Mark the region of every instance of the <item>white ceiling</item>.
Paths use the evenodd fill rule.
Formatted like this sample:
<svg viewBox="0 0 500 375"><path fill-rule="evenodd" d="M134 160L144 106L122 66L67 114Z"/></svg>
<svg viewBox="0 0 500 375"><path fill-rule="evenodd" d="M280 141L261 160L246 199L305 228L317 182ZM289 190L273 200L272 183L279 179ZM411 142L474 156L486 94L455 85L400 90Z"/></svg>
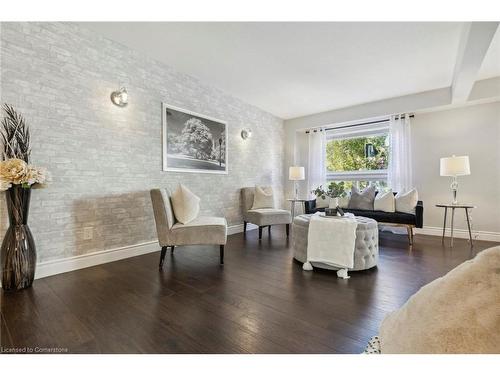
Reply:
<svg viewBox="0 0 500 375"><path fill-rule="evenodd" d="M367 102L450 86L454 69L462 23L274 23L112 23L106 22L82 24L100 34L167 64L182 72L192 75L272 114L287 119ZM480 73L485 78L494 75L500 75L498 63L492 60L498 59L500 48L497 34L496 41L496 55L489 53Z"/></svg>

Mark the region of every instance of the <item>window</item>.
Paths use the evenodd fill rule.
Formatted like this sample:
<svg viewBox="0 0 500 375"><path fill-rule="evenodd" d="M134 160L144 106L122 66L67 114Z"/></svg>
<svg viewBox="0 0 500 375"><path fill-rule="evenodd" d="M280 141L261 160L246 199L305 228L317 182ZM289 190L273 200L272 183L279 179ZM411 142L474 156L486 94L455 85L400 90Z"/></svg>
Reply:
<svg viewBox="0 0 500 375"><path fill-rule="evenodd" d="M350 190L353 185L361 189L367 186L371 183L376 185L378 189L383 190L387 187L387 171L389 155L389 130L387 120L379 123L363 125L334 128L327 131L326 135L327 139L326 148L326 174L328 182L344 182L344 186L346 190Z"/></svg>

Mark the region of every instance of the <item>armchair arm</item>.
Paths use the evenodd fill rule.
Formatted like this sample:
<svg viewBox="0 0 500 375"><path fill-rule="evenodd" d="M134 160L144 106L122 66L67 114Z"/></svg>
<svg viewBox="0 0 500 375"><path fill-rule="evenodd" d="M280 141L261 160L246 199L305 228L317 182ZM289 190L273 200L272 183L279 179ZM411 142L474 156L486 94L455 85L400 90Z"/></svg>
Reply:
<svg viewBox="0 0 500 375"><path fill-rule="evenodd" d="M316 201L315 199L313 200L308 200L304 202L305 210L305 214L312 214L316 212Z"/></svg>
<svg viewBox="0 0 500 375"><path fill-rule="evenodd" d="M422 228L423 226L423 213L424 209L423 205L423 201L419 200L415 209L416 221L416 227L418 228Z"/></svg>

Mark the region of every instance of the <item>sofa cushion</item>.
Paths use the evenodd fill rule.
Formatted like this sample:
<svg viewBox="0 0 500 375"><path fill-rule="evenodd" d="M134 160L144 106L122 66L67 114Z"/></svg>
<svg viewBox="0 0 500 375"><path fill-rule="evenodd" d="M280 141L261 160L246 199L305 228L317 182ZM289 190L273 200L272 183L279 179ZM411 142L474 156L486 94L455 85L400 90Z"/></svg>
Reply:
<svg viewBox="0 0 500 375"><path fill-rule="evenodd" d="M225 244L227 237L227 223L225 218L221 217L198 217L186 224L177 223L172 226L172 235L174 238L174 243L177 245L216 244Z"/></svg>
<svg viewBox="0 0 500 375"><path fill-rule="evenodd" d="M416 189L413 189L405 193L398 193L395 198L395 207L397 212L402 212L414 214L415 212L415 208L418 202L418 193Z"/></svg>
<svg viewBox="0 0 500 375"><path fill-rule="evenodd" d="M416 225L416 218L415 214L412 214L397 212L392 213L380 211L366 210L359 210L347 209L344 211L352 213L356 216L361 216L371 218L379 222L402 224Z"/></svg>
<svg viewBox="0 0 500 375"><path fill-rule="evenodd" d="M435 280L423 287L406 302L403 307L387 316L382 323L380 329L381 354L407 354L498 353L500 346L500 246L481 251L474 259L464 262L444 276Z"/></svg>
<svg viewBox="0 0 500 375"><path fill-rule="evenodd" d="M246 212L245 217L245 221L255 224L259 226L271 225L280 224L289 224L292 220L290 212L291 211L279 209L259 209L253 210L253 209Z"/></svg>
<svg viewBox="0 0 500 375"><path fill-rule="evenodd" d="M350 199L350 196L346 195L345 197L341 197L337 198L337 202L339 207L344 208L348 208Z"/></svg>
<svg viewBox="0 0 500 375"><path fill-rule="evenodd" d="M379 193L375 196L374 205L374 210L378 211L391 212L395 212L395 199L392 190L383 193Z"/></svg>
<svg viewBox="0 0 500 375"><path fill-rule="evenodd" d="M369 210L373 210L374 201L376 193L376 189L374 185L370 185L361 192L357 188L353 186L351 192L348 208L353 209Z"/></svg>

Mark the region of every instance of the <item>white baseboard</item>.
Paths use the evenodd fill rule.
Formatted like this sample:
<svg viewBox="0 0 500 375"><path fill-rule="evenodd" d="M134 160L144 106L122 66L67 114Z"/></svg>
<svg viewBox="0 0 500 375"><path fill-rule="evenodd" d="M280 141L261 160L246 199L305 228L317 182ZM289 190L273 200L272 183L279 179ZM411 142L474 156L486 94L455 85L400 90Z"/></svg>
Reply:
<svg viewBox="0 0 500 375"><path fill-rule="evenodd" d="M476 231L472 231L472 236L474 240L482 240L487 241L500 242L500 232ZM442 227L430 227L426 226L422 228L415 228L414 231L415 234L420 234L436 236L442 236ZM460 229L454 229L454 237L468 239L469 235L468 230ZM445 232L445 236L451 236L451 229L447 228Z"/></svg>
<svg viewBox="0 0 500 375"><path fill-rule="evenodd" d="M153 252L159 252L160 248L157 240L144 243L99 251L77 256L43 262L38 263L36 268L35 279L37 279L93 266L136 256L142 255ZM233 225L228 227L228 235L239 233L243 231L243 224ZM248 224L247 229L249 230L259 228L252 224Z"/></svg>
<svg viewBox="0 0 500 375"><path fill-rule="evenodd" d="M243 232L243 229L244 225L242 224L238 224L236 225L228 226L228 235L230 235ZM251 230L258 229L258 226L254 224L248 223L247 226L247 230Z"/></svg>
<svg viewBox="0 0 500 375"><path fill-rule="evenodd" d="M41 278L80 269L94 266L127 258L145 254L152 252L159 251L158 241L154 240L149 242L112 249L94 252L82 255L38 263L36 268L35 279Z"/></svg>
<svg viewBox="0 0 500 375"><path fill-rule="evenodd" d="M243 232L243 224L238 224L236 225L228 226L227 234L230 235Z"/></svg>

